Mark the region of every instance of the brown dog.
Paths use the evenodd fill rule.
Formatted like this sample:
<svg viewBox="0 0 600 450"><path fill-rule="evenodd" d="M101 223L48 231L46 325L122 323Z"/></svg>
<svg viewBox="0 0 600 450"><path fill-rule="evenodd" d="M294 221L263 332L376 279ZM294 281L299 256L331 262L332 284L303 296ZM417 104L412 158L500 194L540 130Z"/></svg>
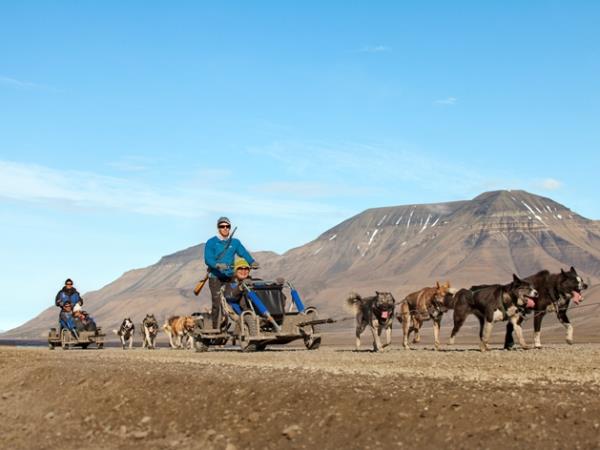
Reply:
<svg viewBox="0 0 600 450"><path fill-rule="evenodd" d="M400 312L397 319L402 323L403 329L403 345L405 349L409 349L408 341L410 333L414 331L414 336L413 343L418 343L420 340L420 329L424 321L432 319L433 324L435 348L439 349L440 345L439 336L441 321L443 315L451 306L450 298L455 290L451 288L449 280L443 284L436 282L436 287L427 287L408 295L400 304Z"/></svg>
<svg viewBox="0 0 600 450"><path fill-rule="evenodd" d="M187 338L187 344L189 349L193 349L193 341L192 332L195 326L195 319L191 316L174 316L169 318L162 328L169 337L171 348L183 348L183 340Z"/></svg>

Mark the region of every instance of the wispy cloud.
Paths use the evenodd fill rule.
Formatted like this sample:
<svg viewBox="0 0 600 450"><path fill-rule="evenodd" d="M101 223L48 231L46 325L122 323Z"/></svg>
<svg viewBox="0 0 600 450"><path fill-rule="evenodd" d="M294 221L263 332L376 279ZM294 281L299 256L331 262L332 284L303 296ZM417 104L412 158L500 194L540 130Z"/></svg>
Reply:
<svg viewBox="0 0 600 450"><path fill-rule="evenodd" d="M121 177L108 176L86 171L64 171L38 165L0 160L0 199L41 204L60 207L67 205L83 210L113 209L136 214L193 218L221 214L224 204L230 210L246 215L282 218L300 218L316 214L328 215L333 214L338 215L339 211L324 203L285 199L279 199L265 195L259 196L248 193L241 193L233 187L230 191L221 186L214 188L198 185L173 184L167 187L154 185Z"/></svg>
<svg viewBox="0 0 600 450"><path fill-rule="evenodd" d="M369 196L373 196L381 193L379 189L366 186L358 186L345 183L330 183L314 181L288 181L282 182L280 181L261 184L252 189L259 193L300 198L329 198Z"/></svg>
<svg viewBox="0 0 600 450"><path fill-rule="evenodd" d="M446 97L448 98L436 100L434 103L440 105L454 105L457 103L458 99L455 97Z"/></svg>
<svg viewBox="0 0 600 450"><path fill-rule="evenodd" d="M0 85L21 89L38 89L51 90L55 90L55 89L45 85L23 80L20 80L13 78L0 75Z"/></svg>
<svg viewBox="0 0 600 450"><path fill-rule="evenodd" d="M364 45L358 49L357 52L360 53L378 53L391 52L392 48L388 46L384 45Z"/></svg>
<svg viewBox="0 0 600 450"><path fill-rule="evenodd" d="M562 182L553 178L547 178L539 181L539 186L544 189L547 190L554 191L559 189L563 186Z"/></svg>
<svg viewBox="0 0 600 450"><path fill-rule="evenodd" d="M122 172L145 172L155 167L161 163L163 159L134 155L126 155L107 163L107 166Z"/></svg>
<svg viewBox="0 0 600 450"><path fill-rule="evenodd" d="M415 186L446 192L451 191L462 193L476 190L485 183L486 178L477 171L454 162L431 156L420 150L390 144L324 143L289 142L275 142L267 147L250 149L249 154L261 157L269 157L276 161L286 170L298 178L305 178L309 176L313 179L328 180L332 183L337 182L343 183L347 182L355 188L366 188L392 192L410 183L410 191L414 190Z"/></svg>

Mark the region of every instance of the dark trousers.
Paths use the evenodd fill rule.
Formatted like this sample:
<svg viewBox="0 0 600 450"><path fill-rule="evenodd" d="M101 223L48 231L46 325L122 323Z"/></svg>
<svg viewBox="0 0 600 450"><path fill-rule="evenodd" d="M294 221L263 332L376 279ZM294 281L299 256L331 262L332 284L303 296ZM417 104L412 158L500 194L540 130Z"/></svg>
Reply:
<svg viewBox="0 0 600 450"><path fill-rule="evenodd" d="M212 304L211 315L213 328L215 329L220 328L221 318L222 314L221 299L220 295L221 287L226 284L229 280L221 280L215 277L209 277L209 287L211 292Z"/></svg>

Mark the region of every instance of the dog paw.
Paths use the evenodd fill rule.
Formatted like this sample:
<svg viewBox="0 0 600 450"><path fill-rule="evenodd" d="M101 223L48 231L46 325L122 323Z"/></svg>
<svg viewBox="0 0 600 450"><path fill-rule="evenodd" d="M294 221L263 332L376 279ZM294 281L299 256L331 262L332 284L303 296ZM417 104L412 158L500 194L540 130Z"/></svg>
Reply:
<svg viewBox="0 0 600 450"><path fill-rule="evenodd" d="M566 339L567 344L572 345L573 345L574 342L573 339Z"/></svg>

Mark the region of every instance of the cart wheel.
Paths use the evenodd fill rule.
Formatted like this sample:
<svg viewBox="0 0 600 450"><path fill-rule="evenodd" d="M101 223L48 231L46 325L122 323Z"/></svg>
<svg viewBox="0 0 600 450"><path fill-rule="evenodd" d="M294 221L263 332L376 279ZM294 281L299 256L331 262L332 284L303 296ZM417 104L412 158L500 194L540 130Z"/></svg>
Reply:
<svg viewBox="0 0 600 450"><path fill-rule="evenodd" d="M209 350L208 340L202 339L198 339L194 338L194 345L197 353L198 352L205 352Z"/></svg>
<svg viewBox="0 0 600 450"><path fill-rule="evenodd" d="M61 346L63 350L69 350L70 346L71 336L69 331L65 329L64 328L61 332Z"/></svg>
<svg viewBox="0 0 600 450"><path fill-rule="evenodd" d="M258 329L257 322L254 315L249 314L245 314L243 317L244 322L243 325L243 337L247 337L246 338L258 335ZM252 343L246 339L240 339L240 345L243 352L253 352L257 350L257 343Z"/></svg>
<svg viewBox="0 0 600 450"><path fill-rule="evenodd" d="M308 350L316 350L320 347L321 341L321 337L317 337L313 339L312 337L308 339L306 337L304 341L305 345Z"/></svg>
<svg viewBox="0 0 600 450"><path fill-rule="evenodd" d="M245 343L245 345L241 343L242 345L242 352L247 353L255 352L258 349L257 344L253 343Z"/></svg>
<svg viewBox="0 0 600 450"><path fill-rule="evenodd" d="M315 350L319 348L321 343L321 337L315 337L317 331L317 327L313 325L309 325L302 328L304 335L304 339L305 347L309 350ZM312 309L307 310L306 315L309 320L314 320L318 318L318 314L316 309Z"/></svg>
<svg viewBox="0 0 600 450"><path fill-rule="evenodd" d="M90 344L81 344L81 348L83 349L87 349L89 345Z"/></svg>
<svg viewBox="0 0 600 450"><path fill-rule="evenodd" d="M266 349L267 345L266 343L260 343L262 344L257 344L256 349L258 351L264 351Z"/></svg>
<svg viewBox="0 0 600 450"><path fill-rule="evenodd" d="M101 343L97 343L97 349L102 349L104 348L104 344L103 342Z"/></svg>

